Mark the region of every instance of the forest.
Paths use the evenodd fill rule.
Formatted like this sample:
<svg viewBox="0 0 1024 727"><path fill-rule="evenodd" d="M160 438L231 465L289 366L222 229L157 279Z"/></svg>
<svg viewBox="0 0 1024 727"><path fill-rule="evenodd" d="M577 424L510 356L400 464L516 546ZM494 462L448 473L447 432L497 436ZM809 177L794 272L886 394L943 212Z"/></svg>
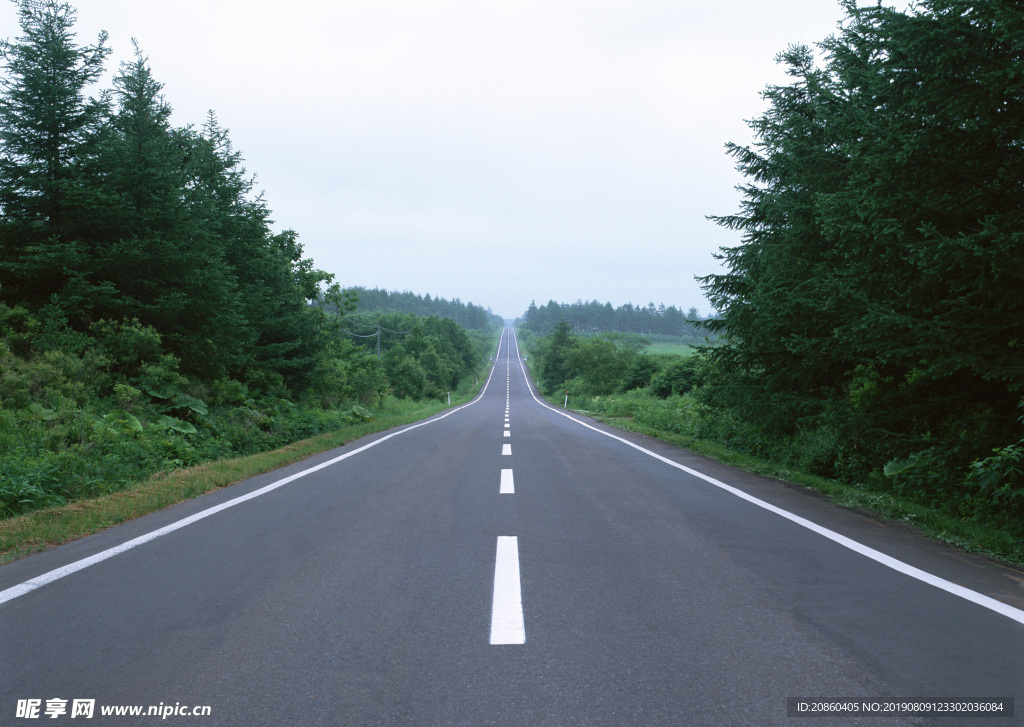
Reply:
<svg viewBox="0 0 1024 727"><path fill-rule="evenodd" d="M448 300L444 298L417 294L409 291L391 292L382 289L354 286L347 289L357 296L356 310L360 312L377 313L406 313L421 316L434 316L451 319L464 328L485 331L491 329L500 329L504 324L503 318L491 311L471 302L462 303L460 299Z"/></svg>
<svg viewBox="0 0 1024 727"><path fill-rule="evenodd" d="M716 221L739 234L740 242L719 252L726 271L702 278L705 294L720 315L699 325L717 337L688 364L689 375L663 405L635 393L616 410L663 429L723 442L731 447L867 491L907 498L965 521L993 522L1024 539L1024 116L1024 16L1017 3L924 0L906 12L847 1L841 29L814 49L796 45L779 54L791 82L765 89L766 112L751 122L755 143L727 147L745 178L741 209ZM615 409L600 393L653 391L636 377L595 375L569 315L565 324L537 343L531 369L549 392L577 389L580 409Z"/></svg>
<svg viewBox="0 0 1024 727"><path fill-rule="evenodd" d="M602 304L596 300L588 302L578 301L569 305L551 300L546 304L539 306L533 301L519 321L521 328L543 336L553 332L559 321L564 320L578 333L620 332L676 338L685 341L702 342L712 334L698 325L702 319L698 310L692 306L686 313L674 306L656 305L652 302L645 306L638 306L628 303L615 308L608 302Z"/></svg>
<svg viewBox="0 0 1024 727"><path fill-rule="evenodd" d="M20 37L1 42L3 76L0 80L0 375L0 517L121 490L152 474L215 459L263 451L401 408L400 402L442 398L470 386L487 359L497 327L488 318L471 337L458 321L436 316L437 300L424 317L389 313L382 323L403 334L381 350L343 331L358 324L359 291L343 290L305 255L294 230L272 231L271 211L213 111L200 128L172 126L170 106L141 49L115 71L111 87L89 97L111 52L104 33L91 45L79 45L74 30L76 11L64 1L19 2ZM468 324L479 325L482 308L450 304ZM384 291L364 291L369 298L389 298Z"/></svg>

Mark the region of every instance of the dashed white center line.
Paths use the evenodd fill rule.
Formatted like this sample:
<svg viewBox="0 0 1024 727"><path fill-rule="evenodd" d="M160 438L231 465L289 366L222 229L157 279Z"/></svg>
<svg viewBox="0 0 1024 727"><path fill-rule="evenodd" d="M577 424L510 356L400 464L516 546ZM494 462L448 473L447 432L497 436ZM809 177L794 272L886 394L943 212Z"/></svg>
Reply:
<svg viewBox="0 0 1024 727"><path fill-rule="evenodd" d="M502 469L501 473L499 494L514 494L514 486L513 469Z"/></svg>
<svg viewBox="0 0 1024 727"><path fill-rule="evenodd" d="M498 536L497 544L490 643L496 645L525 643L525 630L521 594L519 559L517 536Z"/></svg>
<svg viewBox="0 0 1024 727"><path fill-rule="evenodd" d="M503 445L502 450L502 455L511 455L511 445L507 443Z"/></svg>
<svg viewBox="0 0 1024 727"><path fill-rule="evenodd" d="M509 438L510 436L510 431L509 429L505 429L503 432L503 436L506 438Z"/></svg>

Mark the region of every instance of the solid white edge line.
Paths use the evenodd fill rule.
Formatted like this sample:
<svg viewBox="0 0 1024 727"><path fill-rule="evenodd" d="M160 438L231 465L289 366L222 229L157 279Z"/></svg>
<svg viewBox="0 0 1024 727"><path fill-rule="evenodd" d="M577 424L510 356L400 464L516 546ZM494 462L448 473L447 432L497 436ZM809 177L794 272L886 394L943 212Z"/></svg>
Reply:
<svg viewBox="0 0 1024 727"><path fill-rule="evenodd" d="M525 628L521 595L520 572L517 536L498 536L497 541L490 641L491 645L525 644Z"/></svg>
<svg viewBox="0 0 1024 727"><path fill-rule="evenodd" d="M591 430L622 443L660 461L728 492L757 506L774 513L794 523L885 566L1018 622L1024 624L1024 611L915 567L806 519L762 500L700 472L648 450L632 442L579 420L541 401L534 392L520 357L520 366L530 394L537 403L555 413ZM518 342L513 328L512 337L518 354Z"/></svg>
<svg viewBox="0 0 1024 727"><path fill-rule="evenodd" d="M395 437L418 428L440 421L480 401L488 387L496 366L492 366L484 386L476 398L470 402L445 413L393 432L363 446L315 466L274 482L262 488L199 512L163 527L80 560L76 561L0 591L0 605L48 584L194 523L205 518L277 489L296 480L342 461ZM498 346L505 340L504 330Z"/></svg>
<svg viewBox="0 0 1024 727"><path fill-rule="evenodd" d="M514 494L514 484L513 469L502 469L501 472L500 481L499 494Z"/></svg>

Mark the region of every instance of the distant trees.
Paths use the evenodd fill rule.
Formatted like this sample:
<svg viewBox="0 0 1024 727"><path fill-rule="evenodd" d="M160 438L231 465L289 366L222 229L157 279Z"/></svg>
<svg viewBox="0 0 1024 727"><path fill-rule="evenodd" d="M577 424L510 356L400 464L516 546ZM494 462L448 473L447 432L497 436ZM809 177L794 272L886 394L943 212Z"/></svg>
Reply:
<svg viewBox="0 0 1024 727"><path fill-rule="evenodd" d="M697 309L692 307L685 313L674 306L655 306L653 302L644 307L627 304L614 309L610 303L576 301L571 304L561 304L552 300L538 307L533 301L521 319L521 327L542 336L547 335L554 330L560 320L564 320L575 330L581 333L591 333L616 331L649 335L662 335L702 341L709 335L698 327L697 323L701 318Z"/></svg>
<svg viewBox="0 0 1024 727"><path fill-rule="evenodd" d="M531 369L544 393L551 395L566 390L573 396L603 396L647 387L669 359L676 360L675 356L651 356L642 352L644 345L638 345L635 337L612 332L583 336L576 334L566 321L560 320L552 333L539 339L532 335L524 336L524 345L529 338Z"/></svg>
<svg viewBox="0 0 1024 727"><path fill-rule="evenodd" d="M431 315L424 317L402 313L376 313L358 312L345 321L346 328L338 332L343 336L348 336L368 354L373 355L379 350L382 369L395 395L404 398L444 398L446 392L454 391L484 363L492 342L491 332L465 328L451 319Z"/></svg>
<svg viewBox="0 0 1024 727"><path fill-rule="evenodd" d="M749 180L740 212L717 221L742 233L742 243L721 253L729 272L704 278L705 293L723 317L705 325L722 336L719 346L705 351L720 371L719 384L706 390L708 400L737 412L772 438L825 428L834 434L834 472L856 480L880 476L883 464L896 487L964 503L968 511L998 500L999 486L975 489L964 481L968 465L1020 440L1024 370L1024 21L1019 4L1005 1L923 0L909 13L843 0L847 17L839 33L821 44L824 64L819 67L808 47L792 47L780 56L794 81L765 91L770 110L751 124L758 137L753 146L728 148ZM1024 496L1013 505L1024 513Z"/></svg>
<svg viewBox="0 0 1024 727"><path fill-rule="evenodd" d="M500 316L471 302L464 303L458 298L451 300L408 292L388 291L376 288L372 289L356 286L350 289L358 298L358 310L362 312L389 313L395 312L412 314L420 316L435 316L452 319L465 328L483 330L502 327L504 323Z"/></svg>

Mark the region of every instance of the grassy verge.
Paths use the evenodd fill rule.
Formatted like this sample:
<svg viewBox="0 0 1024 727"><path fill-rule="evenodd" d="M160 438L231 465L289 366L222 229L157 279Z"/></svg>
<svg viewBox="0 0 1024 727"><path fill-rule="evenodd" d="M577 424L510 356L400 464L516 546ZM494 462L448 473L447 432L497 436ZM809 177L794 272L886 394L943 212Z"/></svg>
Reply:
<svg viewBox="0 0 1024 727"><path fill-rule="evenodd" d="M775 478L811 489L826 496L837 506L857 510L878 518L897 522L913 528L923 535L966 552L978 553L1019 566L1024 566L1024 540L993 525L950 515L914 501L888 493L859 488L834 480L800 471L792 467L731 449L719 442L676 433L638 422L631 416L574 409L576 413L587 415L616 428L650 436L749 472ZM563 401L548 397L550 404L560 407Z"/></svg>
<svg viewBox="0 0 1024 727"><path fill-rule="evenodd" d="M447 403L393 401L373 419L291 444L269 452L217 461L158 474L126 490L45 510L35 511L0 522L0 564L79 538L171 505L302 460L367 435L424 419L448 409ZM483 384L478 383L466 393L452 396L451 407L456 407L473 399Z"/></svg>

